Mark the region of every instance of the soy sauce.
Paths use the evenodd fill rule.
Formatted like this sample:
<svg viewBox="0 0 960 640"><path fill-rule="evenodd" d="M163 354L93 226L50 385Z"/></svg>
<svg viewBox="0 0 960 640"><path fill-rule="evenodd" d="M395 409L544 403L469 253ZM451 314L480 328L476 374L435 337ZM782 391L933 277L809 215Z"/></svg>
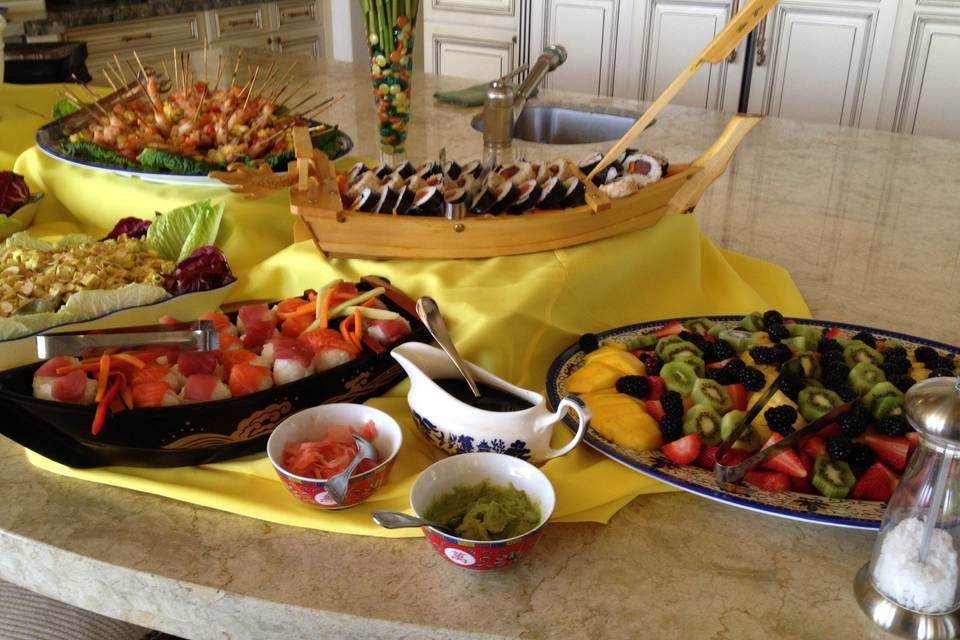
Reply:
<svg viewBox="0 0 960 640"><path fill-rule="evenodd" d="M461 378L452 378L448 379L437 379L433 381L453 397L471 406L481 410L496 412L507 412L518 411L531 408L533 404L504 390L481 382L476 382L481 396L476 398L465 380Z"/></svg>

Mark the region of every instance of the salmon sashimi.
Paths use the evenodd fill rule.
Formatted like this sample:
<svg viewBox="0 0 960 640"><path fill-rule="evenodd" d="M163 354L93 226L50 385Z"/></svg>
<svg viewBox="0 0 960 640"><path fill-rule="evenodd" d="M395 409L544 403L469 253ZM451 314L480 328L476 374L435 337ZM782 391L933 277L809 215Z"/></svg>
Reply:
<svg viewBox="0 0 960 640"><path fill-rule="evenodd" d="M219 336L220 340L220 351L223 352L236 349L242 349L242 340L236 336L236 334L224 330L220 332Z"/></svg>
<svg viewBox="0 0 960 640"><path fill-rule="evenodd" d="M180 353L177 360L177 366L181 375L187 377L196 374L214 374L218 365L218 353L214 351L189 351Z"/></svg>
<svg viewBox="0 0 960 640"><path fill-rule="evenodd" d="M131 391L135 408L147 408L169 406L180 404L180 399L167 383L162 381L148 382L133 385Z"/></svg>
<svg viewBox="0 0 960 640"><path fill-rule="evenodd" d="M316 329L300 336L299 341L312 352L317 355L326 350L337 350L346 352L350 354L354 357L360 355L361 351L356 345L345 340L339 331L327 328L325 329Z"/></svg>
<svg viewBox="0 0 960 640"><path fill-rule="evenodd" d="M232 397L229 389L218 376L199 373L191 375L187 378L181 393L182 399L187 402L202 402L226 399Z"/></svg>
<svg viewBox="0 0 960 640"><path fill-rule="evenodd" d="M291 313L295 311L306 302L303 298L289 298L278 303L274 309L279 313Z"/></svg>
<svg viewBox="0 0 960 640"><path fill-rule="evenodd" d="M342 471L347 467L357 453L357 445L352 435L356 433L371 443L376 436L376 428L372 421L368 421L361 429L355 429L346 425L331 425L322 440L314 442L303 442L287 446L284 450L282 466L289 472L302 477L325 479ZM363 459L353 473L354 476L374 468L380 463L376 460Z"/></svg>
<svg viewBox="0 0 960 640"><path fill-rule="evenodd" d="M225 352L221 352L221 356L226 376L229 378L233 367L238 364L245 363L249 363L258 359L257 355L251 351L240 349L236 349Z"/></svg>
<svg viewBox="0 0 960 640"><path fill-rule="evenodd" d="M182 379L174 372L170 366L158 364L150 364L140 369L136 369L129 378L131 386L135 386L147 383L162 382L175 391L179 390L182 385Z"/></svg>
<svg viewBox="0 0 960 640"><path fill-rule="evenodd" d="M282 335L295 338L300 336L307 328L311 324L315 321L314 315L299 315L287 319L283 323L281 329Z"/></svg>
<svg viewBox="0 0 960 640"><path fill-rule="evenodd" d="M211 312L200 315L198 319L201 320L208 320L212 322L217 331L221 333L226 332L236 335L238 331L225 314L218 312Z"/></svg>
<svg viewBox="0 0 960 640"><path fill-rule="evenodd" d="M229 375L229 390L233 396L241 396L265 390L273 386L273 379L269 368L248 363L241 363L233 366Z"/></svg>

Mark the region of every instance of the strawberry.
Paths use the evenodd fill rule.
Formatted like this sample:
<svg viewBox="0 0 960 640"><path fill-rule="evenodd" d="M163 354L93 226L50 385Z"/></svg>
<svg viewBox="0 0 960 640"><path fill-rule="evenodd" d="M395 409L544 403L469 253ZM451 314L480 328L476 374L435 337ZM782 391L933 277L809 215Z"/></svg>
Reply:
<svg viewBox="0 0 960 640"><path fill-rule="evenodd" d="M920 436L919 432L915 431L909 431L905 436L909 443L909 454L911 454L918 445L920 441Z"/></svg>
<svg viewBox="0 0 960 640"><path fill-rule="evenodd" d="M869 433L864 438L865 442L881 460L887 463L897 471L902 471L906 465L910 447L910 444L906 437L892 437Z"/></svg>
<svg viewBox="0 0 960 640"><path fill-rule="evenodd" d="M647 380L649 387L648 400L659 400L665 391L665 385L663 379L658 376L647 376Z"/></svg>
<svg viewBox="0 0 960 640"><path fill-rule="evenodd" d="M735 410L745 411L747 407L747 400L748 394L745 388L742 384L733 384L724 386L732 402L732 409Z"/></svg>
<svg viewBox="0 0 960 640"><path fill-rule="evenodd" d="M731 448L723 458L723 464L727 466L734 466L742 462L752 455L751 453L745 450Z"/></svg>
<svg viewBox="0 0 960 640"><path fill-rule="evenodd" d="M807 471L796 452L790 449L786 449L779 453L764 461L761 466L766 469L777 471L796 478L803 478L807 476ZM761 449L765 449L783 440L784 437L774 431Z"/></svg>
<svg viewBox="0 0 960 640"><path fill-rule="evenodd" d="M706 364L706 369L718 369L722 368L732 361L733 358L730 358L716 362Z"/></svg>
<svg viewBox="0 0 960 640"><path fill-rule="evenodd" d="M863 473L851 490L851 497L855 499L887 502L899 483L900 477L880 462L876 462Z"/></svg>
<svg viewBox="0 0 960 640"><path fill-rule="evenodd" d="M791 490L796 492L813 494L817 493L812 484L812 473L814 457L804 451L799 451L798 456L807 471L807 477L801 478L789 477Z"/></svg>
<svg viewBox="0 0 960 640"><path fill-rule="evenodd" d="M827 455L826 440L819 436L811 436L811 437L804 439L799 446L799 450L814 459L821 455Z"/></svg>
<svg viewBox="0 0 960 640"><path fill-rule="evenodd" d="M829 440L840 435L841 435L840 429L838 423L831 423L819 432L817 435L825 441Z"/></svg>
<svg viewBox="0 0 960 640"><path fill-rule="evenodd" d="M666 414L662 407L660 401L654 400L647 400L645 403L647 412L658 424L662 418Z"/></svg>
<svg viewBox="0 0 960 640"><path fill-rule="evenodd" d="M701 451L702 442L699 433L693 433L685 436L665 445L661 448L661 452L669 459L677 464L686 465L696 460Z"/></svg>
<svg viewBox="0 0 960 640"><path fill-rule="evenodd" d="M849 339L845 332L837 327L832 327L823 333L823 337L825 338L837 340L844 339Z"/></svg>
<svg viewBox="0 0 960 640"><path fill-rule="evenodd" d="M668 336L677 335L685 330L682 324L678 320L673 320L664 325L654 333L655 337L659 339Z"/></svg>
<svg viewBox="0 0 960 640"><path fill-rule="evenodd" d="M788 476L782 473L771 471L759 471L753 470L746 473L745 478L746 482L763 490L774 492L785 491L790 490L790 480Z"/></svg>
<svg viewBox="0 0 960 640"><path fill-rule="evenodd" d="M716 456L720 445L702 448L700 454L697 458L696 465L711 472L716 466ZM724 457L723 464L729 466L734 466L742 462L751 455L749 452L737 449L730 449Z"/></svg>

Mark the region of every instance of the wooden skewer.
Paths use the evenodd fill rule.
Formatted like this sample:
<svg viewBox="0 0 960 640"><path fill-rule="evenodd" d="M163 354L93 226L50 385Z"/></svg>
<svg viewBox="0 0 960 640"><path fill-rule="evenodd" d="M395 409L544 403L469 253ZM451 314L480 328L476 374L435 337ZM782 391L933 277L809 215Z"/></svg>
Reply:
<svg viewBox="0 0 960 640"><path fill-rule="evenodd" d="M295 105L287 108L291 112L316 97L319 93L319 91L313 93L303 100L302 100Z"/></svg>
<svg viewBox="0 0 960 640"><path fill-rule="evenodd" d="M270 85L276 74L276 65L277 63L275 59L271 64L267 71L264 75L264 85L260 88L260 93L265 93L266 87Z"/></svg>
<svg viewBox="0 0 960 640"><path fill-rule="evenodd" d="M178 65L178 59L176 47L173 47L173 70L174 74L173 83L173 88L178 90L179 86Z"/></svg>
<svg viewBox="0 0 960 640"><path fill-rule="evenodd" d="M586 178L591 179L619 156L640 133L644 131L662 110L688 82L705 63L718 64L728 57L742 39L747 36L767 13L771 10L778 0L753 0L738 13L687 67L683 69L680 73L627 132L617 141Z"/></svg>
<svg viewBox="0 0 960 640"><path fill-rule="evenodd" d="M113 57L117 67L117 72L123 81L125 85L129 83L125 76L123 72L122 67L116 54L114 52Z"/></svg>
<svg viewBox="0 0 960 640"><path fill-rule="evenodd" d="M328 110L345 97L343 94L338 97L326 100L309 112L306 112L303 117L308 118L306 117L312 118Z"/></svg>
<svg viewBox="0 0 960 640"><path fill-rule="evenodd" d="M296 123L290 123L262 141L264 143L268 142L279 136L295 126Z"/></svg>
<svg viewBox="0 0 960 640"><path fill-rule="evenodd" d="M191 83L189 79L187 79L191 76L190 57L190 52L185 52L185 64L183 65L184 77L184 86L185 88L189 87Z"/></svg>
<svg viewBox="0 0 960 640"><path fill-rule="evenodd" d="M230 86L232 89L235 85L235 81L239 68L243 53L242 49L238 52L234 68L231 78L230 82Z"/></svg>
<svg viewBox="0 0 960 640"><path fill-rule="evenodd" d="M245 110L250 98L253 94L253 90L260 68L259 64L255 71L248 91L243 104L241 108L241 112Z"/></svg>
<svg viewBox="0 0 960 640"><path fill-rule="evenodd" d="M84 107L84 104L71 93L67 89L62 89L59 94L65 98L76 106L82 108Z"/></svg>
<svg viewBox="0 0 960 640"><path fill-rule="evenodd" d="M290 95L289 98L283 98L288 99L292 98L305 88L310 81L309 79L300 84ZM280 100L280 96L284 94L289 87L284 87L281 91L274 99L278 104L282 104Z"/></svg>
<svg viewBox="0 0 960 640"><path fill-rule="evenodd" d="M92 98L92 104L98 108L105 115L110 116L109 112L101 105L99 103L100 97L89 88L86 84L81 82L75 74L71 73L71 78L85 90Z"/></svg>
<svg viewBox="0 0 960 640"><path fill-rule="evenodd" d="M169 79L170 79L169 71L168 70L165 64L165 60L161 60L161 67L165 76Z"/></svg>
<svg viewBox="0 0 960 640"><path fill-rule="evenodd" d="M74 94L67 89L63 89L65 96L81 108L91 109L94 107L98 108L103 114L109 117L109 113L96 101L89 103L84 103Z"/></svg>
<svg viewBox="0 0 960 640"><path fill-rule="evenodd" d="M196 112L192 120L192 124L196 122L201 112L204 100L206 96L207 88L208 87L204 86L199 103L198 104Z"/></svg>
<svg viewBox="0 0 960 640"><path fill-rule="evenodd" d="M37 116L43 119L47 119L47 116L39 112L24 106L17 104L13 105L19 109Z"/></svg>
<svg viewBox="0 0 960 640"><path fill-rule="evenodd" d="M223 58L222 53L219 57L217 70L215 82L213 86L214 91L218 90L222 72L223 68Z"/></svg>
<svg viewBox="0 0 960 640"><path fill-rule="evenodd" d="M275 94L271 94L270 100L274 100L288 87L284 83L286 82L287 78L291 73L296 66L298 61L294 61L293 63L281 77L277 81L278 88Z"/></svg>
<svg viewBox="0 0 960 640"><path fill-rule="evenodd" d="M208 43L206 37L204 37L203 44L203 60L204 80L204 84L207 85L208 83L208 72L207 68L208 56L207 57L208 49Z"/></svg>
<svg viewBox="0 0 960 640"><path fill-rule="evenodd" d="M108 83L114 91L118 90L116 85L115 85L113 81L108 74L106 68L104 68L103 70L102 68L102 73L107 81Z"/></svg>

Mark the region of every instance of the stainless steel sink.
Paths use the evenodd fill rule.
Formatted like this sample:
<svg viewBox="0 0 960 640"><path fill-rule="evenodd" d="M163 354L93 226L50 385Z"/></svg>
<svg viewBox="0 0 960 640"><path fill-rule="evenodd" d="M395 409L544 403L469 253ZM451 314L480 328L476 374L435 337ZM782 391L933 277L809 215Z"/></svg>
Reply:
<svg viewBox="0 0 960 640"><path fill-rule="evenodd" d="M521 113L515 125L513 135L515 139L542 144L564 145L583 144L617 140L634 124L636 117L632 116L590 112L571 108L535 105L528 104ZM483 113L472 118L471 125L477 131L483 131Z"/></svg>

